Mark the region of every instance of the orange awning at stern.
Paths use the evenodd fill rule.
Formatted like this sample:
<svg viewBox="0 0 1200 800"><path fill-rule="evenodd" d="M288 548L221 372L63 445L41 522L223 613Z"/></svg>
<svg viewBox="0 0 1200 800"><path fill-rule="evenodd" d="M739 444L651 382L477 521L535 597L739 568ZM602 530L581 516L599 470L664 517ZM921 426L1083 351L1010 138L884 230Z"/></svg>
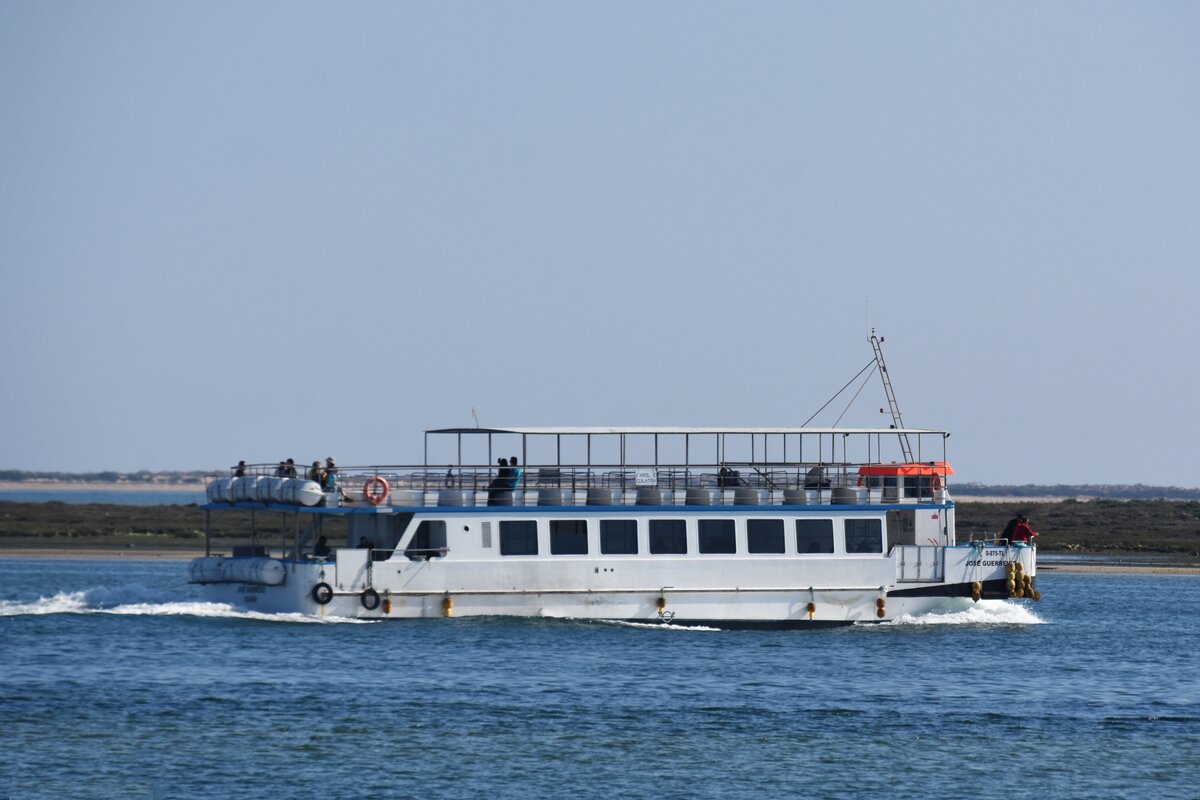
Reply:
<svg viewBox="0 0 1200 800"><path fill-rule="evenodd" d="M868 476L885 476L889 477L933 475L945 476L954 474L950 465L946 462L922 462L918 463L899 463L863 465L858 470L859 475Z"/></svg>

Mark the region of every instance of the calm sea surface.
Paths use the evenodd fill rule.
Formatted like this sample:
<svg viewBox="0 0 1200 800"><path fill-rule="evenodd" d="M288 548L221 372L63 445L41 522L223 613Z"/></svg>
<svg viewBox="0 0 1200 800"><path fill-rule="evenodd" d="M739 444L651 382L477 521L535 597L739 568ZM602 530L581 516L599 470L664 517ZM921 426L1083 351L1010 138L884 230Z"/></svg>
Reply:
<svg viewBox="0 0 1200 800"><path fill-rule="evenodd" d="M814 632L738 632L563 621L489 619L335 624L244 613L201 602L182 562L33 559L0 559L0 709L6 747L0 763L0 798L276 797L281 798L670 798L871 797L1200 798L1199 577L1043 574L1041 604L985 602L960 612L883 625Z"/></svg>

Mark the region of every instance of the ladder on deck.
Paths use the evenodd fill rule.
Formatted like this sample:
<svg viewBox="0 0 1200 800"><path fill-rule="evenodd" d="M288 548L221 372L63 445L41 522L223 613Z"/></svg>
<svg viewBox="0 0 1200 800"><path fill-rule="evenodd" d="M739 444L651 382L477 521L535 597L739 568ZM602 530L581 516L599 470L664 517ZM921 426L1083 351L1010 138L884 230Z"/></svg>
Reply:
<svg viewBox="0 0 1200 800"><path fill-rule="evenodd" d="M886 366L882 350L883 338L876 335L875 331L872 327L870 339L874 352L877 367L883 383L893 423L893 427L899 429L904 428L900 410ZM899 433L898 438L906 463L912 463L913 459L911 447L906 433Z"/></svg>

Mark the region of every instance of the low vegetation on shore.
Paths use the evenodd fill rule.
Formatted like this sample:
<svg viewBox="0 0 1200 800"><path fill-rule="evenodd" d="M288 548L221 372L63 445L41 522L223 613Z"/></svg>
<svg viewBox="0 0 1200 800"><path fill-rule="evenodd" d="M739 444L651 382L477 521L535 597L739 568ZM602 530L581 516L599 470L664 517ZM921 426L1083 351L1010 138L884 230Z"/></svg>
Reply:
<svg viewBox="0 0 1200 800"><path fill-rule="evenodd" d="M963 541L971 534L995 534L1018 511L1028 516L1033 527L1040 532L1039 545L1045 552L1114 553L1147 553L1200 557L1200 502L1159 500L1131 501L1102 500L1082 501L1015 503L961 502L957 504L957 529ZM193 549L204 545L204 511L193 505L128 505L7 502L0 500L0 548L121 548ZM282 511L230 511L211 514L213 534L221 539L240 537L253 527L267 541L285 541L292 537L292 515ZM326 533L338 534L329 527L338 523L327 519Z"/></svg>
<svg viewBox="0 0 1200 800"><path fill-rule="evenodd" d="M969 532L1000 532L1015 513L1023 513L1029 518L1031 526L1040 533L1037 542L1047 552L1150 553L1200 556L1200 501L1095 499L1086 501L1037 502L1006 504L990 502L958 502L956 510L958 536L964 539Z"/></svg>

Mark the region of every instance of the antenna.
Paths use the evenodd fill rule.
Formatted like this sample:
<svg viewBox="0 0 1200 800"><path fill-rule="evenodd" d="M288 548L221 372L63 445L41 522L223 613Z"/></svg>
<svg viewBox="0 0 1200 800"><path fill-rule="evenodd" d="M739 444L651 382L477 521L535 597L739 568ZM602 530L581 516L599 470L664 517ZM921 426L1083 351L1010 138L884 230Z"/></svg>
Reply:
<svg viewBox="0 0 1200 800"><path fill-rule="evenodd" d="M471 414L475 422L475 426L477 429L480 427L477 413L475 407L471 407Z"/></svg>
<svg viewBox="0 0 1200 800"><path fill-rule="evenodd" d="M893 427L902 430L904 427L901 414L885 363L882 348L883 338L876 335L874 328L871 328L870 341L874 350L876 365L883 383L893 422ZM906 433L898 433L898 439L906 462L913 463L913 458L910 444Z"/></svg>

